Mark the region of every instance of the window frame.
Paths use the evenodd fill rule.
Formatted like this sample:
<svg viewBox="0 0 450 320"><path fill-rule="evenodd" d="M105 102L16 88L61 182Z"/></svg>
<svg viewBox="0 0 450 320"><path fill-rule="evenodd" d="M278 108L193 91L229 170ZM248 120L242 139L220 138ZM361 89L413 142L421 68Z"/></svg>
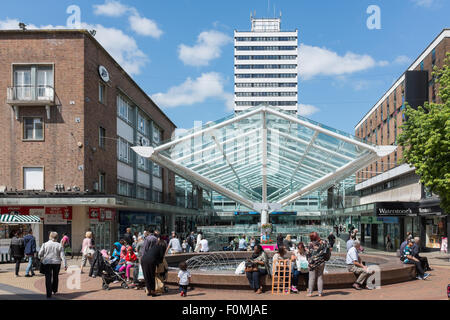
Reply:
<svg viewBox="0 0 450 320"><path fill-rule="evenodd" d="M37 190L35 189L26 189L25 180L25 170L28 169L41 169L42 171L42 187L44 187L40 190L45 190L45 167L43 166L22 166L22 171L21 169L22 175L22 184L23 190Z"/></svg>
<svg viewBox="0 0 450 320"><path fill-rule="evenodd" d="M100 126L99 127L99 148L104 149L106 149L106 129L104 127ZM102 129L103 131L103 137L102 134Z"/></svg>
<svg viewBox="0 0 450 320"><path fill-rule="evenodd" d="M36 116L23 116L22 119L22 141L27 142L41 142L45 141L45 124L44 117ZM33 119L33 138L25 138L26 123L25 125L26 118L27 119ZM34 119L39 119L41 120L42 128L42 138L38 139L35 138L35 123Z"/></svg>

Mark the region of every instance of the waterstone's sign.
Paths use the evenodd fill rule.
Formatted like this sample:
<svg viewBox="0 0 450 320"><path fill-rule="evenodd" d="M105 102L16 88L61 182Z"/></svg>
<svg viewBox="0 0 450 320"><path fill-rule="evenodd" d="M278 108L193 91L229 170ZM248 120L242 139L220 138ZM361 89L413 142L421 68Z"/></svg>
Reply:
<svg viewBox="0 0 450 320"><path fill-rule="evenodd" d="M418 216L418 203L410 202L380 202L376 204L375 209L377 217L378 216Z"/></svg>

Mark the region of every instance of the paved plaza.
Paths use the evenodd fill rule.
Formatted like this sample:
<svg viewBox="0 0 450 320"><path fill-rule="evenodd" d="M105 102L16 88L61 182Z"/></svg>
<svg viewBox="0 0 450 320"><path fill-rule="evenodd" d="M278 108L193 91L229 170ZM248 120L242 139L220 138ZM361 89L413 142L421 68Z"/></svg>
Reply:
<svg viewBox="0 0 450 320"><path fill-rule="evenodd" d="M61 270L59 292L53 299L72 300L192 300L252 300L256 299L269 300L378 300L447 300L446 288L450 281L450 268L449 255L437 253L424 253L430 260L433 270L430 277L424 281L417 280L382 286L381 289L356 291L352 289L329 289L324 291L324 297L318 298L317 291L313 297L307 297L304 290L298 294L282 295L273 295L269 292L258 295L249 290L232 290L194 287L188 294L186 298L180 297L176 286L169 286L169 292L159 297L147 297L143 290L127 289L122 289L119 284L111 284L109 292L101 289L102 282L100 278L90 278L87 273L81 274L81 286L79 290L68 289L66 283L68 274ZM14 277L14 264L0 264L0 300L45 300L45 280L42 274L31 278L24 278L26 264L21 265L20 277ZM68 259L69 265L77 265L81 260L76 258ZM385 254L369 249L371 254ZM85 271L90 270L86 267Z"/></svg>

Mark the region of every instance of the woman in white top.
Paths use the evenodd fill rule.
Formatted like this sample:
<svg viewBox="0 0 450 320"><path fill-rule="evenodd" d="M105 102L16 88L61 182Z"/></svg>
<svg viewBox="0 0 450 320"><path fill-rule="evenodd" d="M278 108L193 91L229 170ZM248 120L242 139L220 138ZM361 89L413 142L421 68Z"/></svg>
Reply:
<svg viewBox="0 0 450 320"><path fill-rule="evenodd" d="M64 252L64 249L58 241L57 243L58 235L56 232L51 232L49 241L43 244L41 247L38 255L41 260L42 266L45 276L46 292L47 298L51 298L52 294L56 294L58 290L58 280L61 264L63 261L65 270L67 270L67 264Z"/></svg>
<svg viewBox="0 0 450 320"><path fill-rule="evenodd" d="M291 291L298 293L298 286L299 276L303 277L306 285L306 287L309 281L309 276L308 261L306 255L307 250L305 247L303 242L299 242L295 251L295 260L293 274L293 280L292 284Z"/></svg>
<svg viewBox="0 0 450 320"><path fill-rule="evenodd" d="M199 232L197 236L197 239L195 249L194 251L196 252L200 252L200 243L202 239L202 232Z"/></svg>
<svg viewBox="0 0 450 320"><path fill-rule="evenodd" d="M85 233L85 238L82 243L82 247L81 252L82 256L81 267L81 273L83 273L83 268L86 264L86 261L89 260L90 265L92 265L94 252L94 246L92 240L92 233L93 232L89 231Z"/></svg>

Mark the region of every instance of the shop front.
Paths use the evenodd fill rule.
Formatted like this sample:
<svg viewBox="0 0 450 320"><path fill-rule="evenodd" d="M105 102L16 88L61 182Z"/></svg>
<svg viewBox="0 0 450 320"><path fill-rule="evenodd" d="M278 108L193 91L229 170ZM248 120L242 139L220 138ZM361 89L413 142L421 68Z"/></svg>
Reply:
<svg viewBox="0 0 450 320"><path fill-rule="evenodd" d="M112 243L116 241L117 239L113 237L116 219L116 210L111 208L93 207L89 207L88 211L89 213L89 229L93 232L96 248L101 249L111 250L112 246Z"/></svg>
<svg viewBox="0 0 450 320"><path fill-rule="evenodd" d="M448 217L436 203L416 202L378 202L375 206L375 210L376 216L383 221L383 231L384 237L389 234L395 249L398 249L400 243L405 240L407 232L411 232L414 237L418 236L421 240L421 249L427 251L440 250L444 239L448 237Z"/></svg>
<svg viewBox="0 0 450 320"><path fill-rule="evenodd" d="M142 233L146 230L159 230L163 233L161 214L149 212L123 211L122 210L118 212L119 218L118 239L120 239L126 231L126 228L130 227L133 233L135 232Z"/></svg>
<svg viewBox="0 0 450 320"><path fill-rule="evenodd" d="M60 240L64 234L67 234L71 242L72 239L72 206L66 206L64 207L45 207L44 223L43 228L42 241L45 242L49 239L50 232L57 232Z"/></svg>

